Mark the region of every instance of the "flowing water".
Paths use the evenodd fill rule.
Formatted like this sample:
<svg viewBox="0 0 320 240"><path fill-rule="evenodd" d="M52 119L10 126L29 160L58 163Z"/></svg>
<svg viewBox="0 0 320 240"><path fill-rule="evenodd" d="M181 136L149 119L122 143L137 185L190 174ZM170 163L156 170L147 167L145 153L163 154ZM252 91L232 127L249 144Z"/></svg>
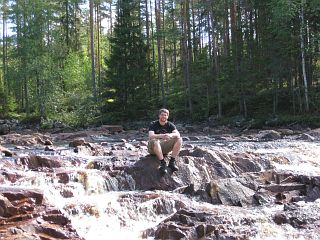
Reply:
<svg viewBox="0 0 320 240"><path fill-rule="evenodd" d="M241 208L226 206L220 206L199 202L197 200L175 192L159 191L107 191L105 184L105 180L95 169L85 169L88 160L103 159L102 157L88 157L73 153L68 147L61 145L56 151L52 153L34 149L24 150L19 156L35 153L39 155L56 155L63 156L69 159L76 158L84 159L83 164L77 167L73 167L72 170L85 171L88 177L86 186L80 181L71 183L66 187L72 190L74 196L69 198L62 197L61 192L65 186L53 180L44 173L37 173L36 179L33 171L24 172L26 177L15 183L14 186L25 188L42 188L46 197L49 202L56 206L69 216L79 235L88 240L119 239L141 239L143 231L156 225L177 211L177 206L186 205L200 208L209 211L219 209L236 223L238 218L244 214L255 220L254 228L257 233L253 239L259 240L286 239L320 239L312 230L304 229L296 229L287 224L277 225L272 221L271 216L278 211L284 209L282 205L259 207ZM235 142L211 141L191 143L205 145L210 149L229 152L253 152L259 154L262 158L271 159L277 171L283 171L312 176L320 176L320 143L299 141L282 139L278 141L264 142L239 141ZM320 211L320 200L310 203L298 202L301 208L308 214L312 209Z"/></svg>

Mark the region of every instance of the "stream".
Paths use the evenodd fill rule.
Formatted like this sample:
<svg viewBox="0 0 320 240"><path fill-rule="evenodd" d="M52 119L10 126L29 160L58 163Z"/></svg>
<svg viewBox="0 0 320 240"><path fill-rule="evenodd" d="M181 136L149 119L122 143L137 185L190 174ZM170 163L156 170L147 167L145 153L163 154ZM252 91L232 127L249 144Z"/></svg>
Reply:
<svg viewBox="0 0 320 240"><path fill-rule="evenodd" d="M18 159L22 159L32 155L48 158L57 158L65 162L73 162L62 167L61 173L68 173L68 182L64 184L59 176L60 170L56 170L53 174L49 171L31 169L25 166L14 171L22 176L14 182L4 181L0 187L13 187L19 189L41 189L49 204L58 208L70 219L73 226L81 238L88 240L121 239L155 239L150 229L155 228L162 222L174 215L177 211L186 207L213 214L223 222L227 222L232 230L240 234L244 231L243 239L261 240L284 239L316 240L320 238L319 232L316 227L297 228L289 224L276 224L273 219L274 214L284 209L284 204L267 204L259 206L244 206L240 207L214 204L202 201L197 195L190 195L182 193L177 189L136 189L135 181L126 176L126 188L121 188L119 182L112 175L108 176L100 169L88 168L89 162L107 162L116 161L110 151L123 151L119 156L128 161L134 163L146 154L146 147L138 148L144 141L129 137L123 144L122 136L102 135L91 135L90 142L97 145L109 154L94 156L89 154L85 151L76 151L68 145L70 141L54 141L54 149L49 151L42 145L31 145L17 148L16 144L4 143L3 146L15 152L17 156L9 157L2 156L1 159L17 163ZM185 139L183 144L186 149L195 149L200 148L224 154L236 154L249 153L259 157L261 162L267 162L271 163L270 169L278 173L316 177L320 177L320 140L308 141L286 138L270 141L255 141L244 139L223 140L208 136L198 136L195 140ZM312 215L316 212L320 212L320 199L313 201L297 201L291 204L303 215ZM314 220L314 226L320 226L319 213ZM173 181L179 182L179 175L171 175ZM126 144L125 148L119 149L114 146L123 146ZM233 239L231 238L209 238L204 239ZM8 169L8 165L4 165L2 169ZM244 219L251 222L244 224Z"/></svg>

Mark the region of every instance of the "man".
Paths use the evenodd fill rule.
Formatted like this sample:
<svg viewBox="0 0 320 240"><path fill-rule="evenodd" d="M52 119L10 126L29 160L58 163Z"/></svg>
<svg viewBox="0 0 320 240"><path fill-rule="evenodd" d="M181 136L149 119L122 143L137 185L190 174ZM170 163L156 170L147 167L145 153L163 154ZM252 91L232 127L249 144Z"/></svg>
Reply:
<svg viewBox="0 0 320 240"><path fill-rule="evenodd" d="M159 119L150 123L149 129L148 136L149 134L148 150L150 154L156 155L160 162L159 170L161 174L167 174L166 163L164 156L165 155L172 151L170 159L168 166L173 172L179 170L175 163L176 158L180 151L182 143L182 139L176 127L172 122L168 121L169 115L169 110L163 108L159 110Z"/></svg>

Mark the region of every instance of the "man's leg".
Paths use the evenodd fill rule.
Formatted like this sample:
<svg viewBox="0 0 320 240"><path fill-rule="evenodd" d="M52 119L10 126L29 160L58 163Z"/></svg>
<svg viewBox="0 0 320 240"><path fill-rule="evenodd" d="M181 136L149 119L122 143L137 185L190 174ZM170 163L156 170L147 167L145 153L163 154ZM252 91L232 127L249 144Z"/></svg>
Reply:
<svg viewBox="0 0 320 240"><path fill-rule="evenodd" d="M173 147L171 156L174 158L176 158L178 155L181 149L182 143L182 138L180 138L182 137L178 138Z"/></svg>
<svg viewBox="0 0 320 240"><path fill-rule="evenodd" d="M157 156L158 160L162 160L164 158L163 155L160 143L160 141L154 141L153 144L153 149L152 149L155 155Z"/></svg>
<svg viewBox="0 0 320 240"><path fill-rule="evenodd" d="M175 140L174 144L172 148L172 152L171 157L169 162L168 167L170 167L173 172L176 171L180 170L179 169L176 165L175 162L176 158L178 155L181 149L182 143L182 139L181 137L176 139Z"/></svg>
<svg viewBox="0 0 320 240"><path fill-rule="evenodd" d="M160 165L159 170L161 174L166 174L167 172L166 166L166 162L165 162L162 150L161 145L159 140L154 140L148 144L151 144L150 149L151 150L150 153L155 154L160 162ZM149 146L148 147L149 149Z"/></svg>

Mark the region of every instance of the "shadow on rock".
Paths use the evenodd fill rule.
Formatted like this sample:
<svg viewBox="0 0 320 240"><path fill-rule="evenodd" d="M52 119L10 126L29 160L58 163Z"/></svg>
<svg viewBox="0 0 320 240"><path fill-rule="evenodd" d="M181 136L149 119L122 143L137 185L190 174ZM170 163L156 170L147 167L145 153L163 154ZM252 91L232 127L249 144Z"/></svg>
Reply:
<svg viewBox="0 0 320 240"><path fill-rule="evenodd" d="M176 173L172 173L169 169L167 174L163 176L160 173L158 169L159 165L159 162L156 156L148 155L144 157L141 157L140 160L135 163L132 167L127 169L127 173L131 175L135 181L137 190L152 190L156 189L161 190L173 190L180 186L180 184L174 180L173 175Z"/></svg>

